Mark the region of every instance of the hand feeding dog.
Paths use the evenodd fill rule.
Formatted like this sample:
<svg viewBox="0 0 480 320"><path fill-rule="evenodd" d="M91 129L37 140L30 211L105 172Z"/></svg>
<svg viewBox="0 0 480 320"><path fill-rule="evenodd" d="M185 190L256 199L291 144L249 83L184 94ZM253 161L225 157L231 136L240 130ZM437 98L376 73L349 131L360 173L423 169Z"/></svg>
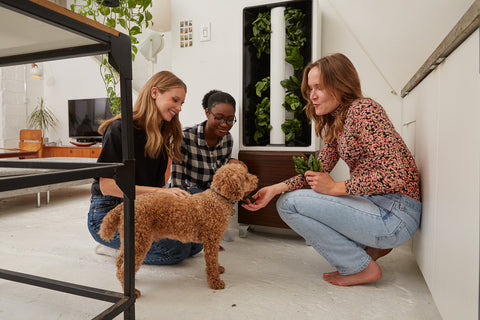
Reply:
<svg viewBox="0 0 480 320"><path fill-rule="evenodd" d="M139 195L135 201L135 273L139 269L153 241L166 237L184 242L192 242L203 243L207 278L209 285L212 289L222 289L226 286L219 276L225 270L218 262L219 245L223 235L227 229L234 203L257 188L258 178L254 175L250 174L245 166L241 164L232 163L225 165L218 169L214 176L210 188L184 199L161 193L151 193ZM123 286L124 276L124 269L123 262L124 258L123 211L123 204L120 204L106 215L102 223L99 233L103 239L110 240L118 228L121 242L120 252L116 259L117 272L116 276ZM140 297L140 291L135 290L136 297Z"/></svg>

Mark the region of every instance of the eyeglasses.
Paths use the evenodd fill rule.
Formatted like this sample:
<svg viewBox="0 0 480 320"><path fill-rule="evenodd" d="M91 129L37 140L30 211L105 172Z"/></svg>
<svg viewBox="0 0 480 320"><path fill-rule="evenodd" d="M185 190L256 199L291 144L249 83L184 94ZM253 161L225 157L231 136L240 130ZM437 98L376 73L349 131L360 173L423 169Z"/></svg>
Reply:
<svg viewBox="0 0 480 320"><path fill-rule="evenodd" d="M232 118L226 119L217 115L212 112L209 113L212 114L214 120L216 124L222 124L226 122L227 124L231 126L232 125L237 121L235 116Z"/></svg>

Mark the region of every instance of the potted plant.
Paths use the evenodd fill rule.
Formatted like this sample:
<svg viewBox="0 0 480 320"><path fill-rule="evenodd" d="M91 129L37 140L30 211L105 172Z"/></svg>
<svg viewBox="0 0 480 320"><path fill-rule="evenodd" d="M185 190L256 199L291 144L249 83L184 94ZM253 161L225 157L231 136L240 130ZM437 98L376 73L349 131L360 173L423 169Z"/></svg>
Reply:
<svg viewBox="0 0 480 320"><path fill-rule="evenodd" d="M54 114L47 106L45 102L44 98L39 98L38 104L36 106L29 116L27 122L27 126L31 129L40 129L42 132L42 138L46 141L44 135L47 130L56 126L58 120Z"/></svg>

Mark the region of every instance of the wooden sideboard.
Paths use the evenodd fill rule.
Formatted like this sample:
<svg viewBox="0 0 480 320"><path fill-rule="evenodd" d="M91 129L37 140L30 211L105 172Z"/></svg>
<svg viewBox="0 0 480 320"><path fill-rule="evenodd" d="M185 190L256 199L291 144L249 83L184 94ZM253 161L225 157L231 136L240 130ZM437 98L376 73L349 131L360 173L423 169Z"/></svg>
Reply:
<svg viewBox="0 0 480 320"><path fill-rule="evenodd" d="M293 156L299 156L306 155L308 156L314 152L292 152L270 151L240 151L238 158L248 166L250 173L257 175L259 180L258 189L271 184L277 183L297 175L294 167ZM276 202L280 196L275 196L267 206L255 212L249 211L240 206L238 208L238 222L242 225L256 225L283 228L290 228L283 221L278 214L276 208Z"/></svg>
<svg viewBox="0 0 480 320"><path fill-rule="evenodd" d="M68 146L43 146L43 152L42 157L73 157L94 158L98 158L101 151L101 147L96 147L92 146L88 147Z"/></svg>

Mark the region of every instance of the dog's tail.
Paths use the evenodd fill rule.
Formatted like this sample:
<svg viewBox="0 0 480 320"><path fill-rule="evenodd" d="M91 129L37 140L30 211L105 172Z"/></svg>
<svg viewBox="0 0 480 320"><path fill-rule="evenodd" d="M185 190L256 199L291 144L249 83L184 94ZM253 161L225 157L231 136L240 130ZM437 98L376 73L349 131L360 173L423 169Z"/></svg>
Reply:
<svg viewBox="0 0 480 320"><path fill-rule="evenodd" d="M100 227L99 234L101 238L107 241L111 239L115 234L117 230L120 223L120 219L121 215L123 212L123 204L124 203L120 204L110 211L108 213L104 218Z"/></svg>

